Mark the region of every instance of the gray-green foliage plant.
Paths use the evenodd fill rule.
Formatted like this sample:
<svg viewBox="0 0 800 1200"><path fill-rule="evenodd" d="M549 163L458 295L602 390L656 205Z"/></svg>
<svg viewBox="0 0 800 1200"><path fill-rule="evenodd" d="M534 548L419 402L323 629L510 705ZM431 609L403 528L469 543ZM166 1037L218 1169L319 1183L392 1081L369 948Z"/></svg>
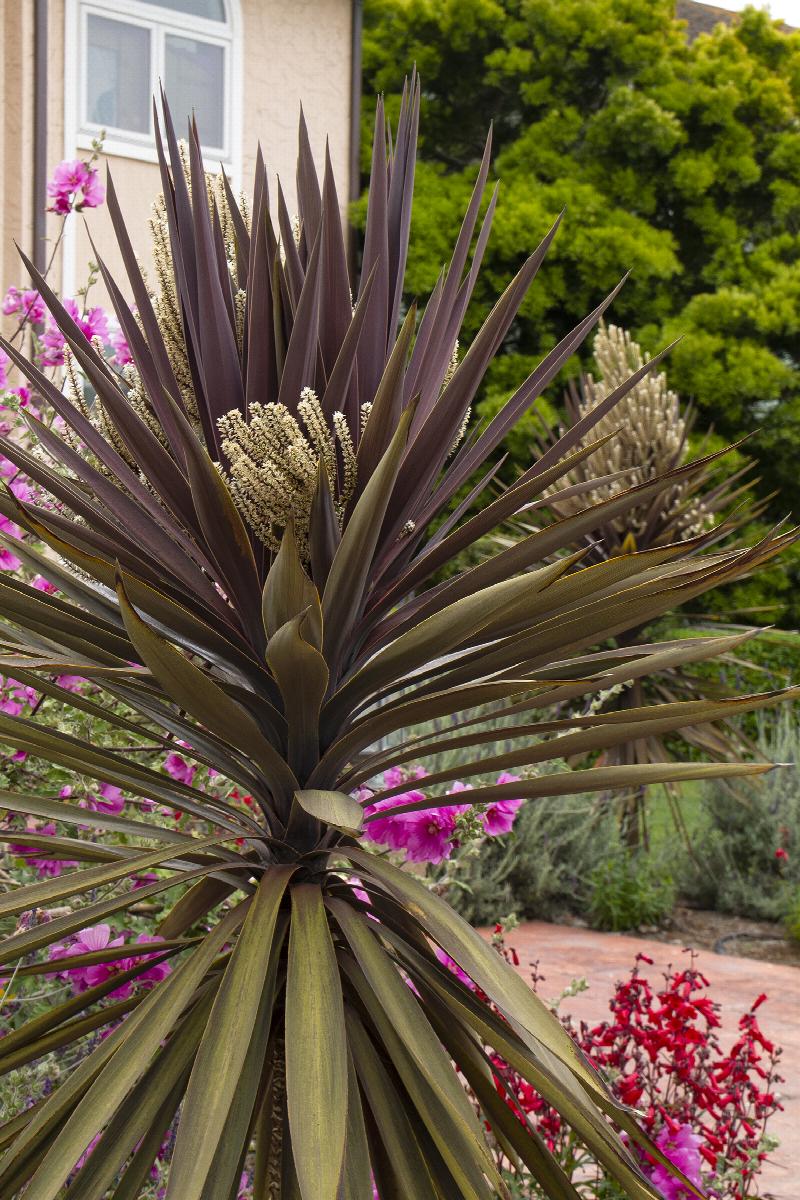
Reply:
<svg viewBox="0 0 800 1200"><path fill-rule="evenodd" d="M455 874L455 884L447 894L452 904L472 923L489 924L511 913L522 919L553 920L568 914L584 915L592 892L591 877L598 864L608 858L619 843L618 822L611 806L598 806L595 796L573 796L563 800L526 803L521 809L509 835L486 842L478 854L468 857Z"/></svg>
<svg viewBox="0 0 800 1200"><path fill-rule="evenodd" d="M165 896L157 958L137 960L131 980L164 955L174 968L164 981L129 996L126 1019L105 1002L120 977L76 995L1 1039L0 1072L37 1060L52 1046L106 1033L57 1089L0 1124L0 1196L58 1200L68 1179L74 1200L134 1200L177 1115L166 1200L228 1200L252 1160L256 1200L373 1200L373 1175L382 1200L490 1200L506 1192L482 1124L509 1131L507 1145L555 1200L574 1200L574 1189L542 1141L512 1117L487 1072L486 1046L501 1054L565 1119L591 1155L632 1200L657 1200L631 1143L666 1161L528 985L443 899L365 845L374 814L355 798L361 784L445 750L460 750L459 763L420 779L422 821L451 781L529 767L523 781L474 787L468 803L562 797L648 783L765 772L769 765L675 761L541 772L542 765L773 705L787 692L574 715L573 705L623 680L730 649L730 637L630 646L621 664L608 641L739 572L743 555L753 571L796 537L786 531L750 547L689 555L680 543L588 566L565 551L601 520L595 505L442 580L437 573L564 476L586 454L585 434L658 360L634 374L528 467L512 489L490 498L498 447L609 307L617 287L538 362L490 423L465 431L473 402L558 229L525 258L453 371L453 352L491 230L497 196L485 197L491 154L487 144L454 249L419 317L403 305L420 95L412 78L391 132L378 103L361 271L351 278L330 159L318 177L305 124L300 123L297 225L257 156L253 201L240 207L225 179L211 187L194 123L183 154L168 112L156 138L163 193L154 224L158 293L148 291L111 184L108 201L136 312L100 257L97 261L135 364L124 378L114 373L32 265L31 276L63 333L72 367L63 392L7 342L2 344L59 424L30 418L37 454L0 437L0 451L42 489L39 499L0 495L0 511L22 530L4 540L58 590L51 596L5 574L0 579L4 673L91 678L99 692L91 701L136 744L165 747L180 738L192 760L213 768L252 798L252 807L155 772L133 753L50 725L48 712L85 706L88 699L48 683L48 705L31 719L0 712L0 742L123 789L153 806L137 819L79 809L68 798L3 791L0 803L15 813L98 830L97 842L47 839L76 869L0 896L0 921L58 904L70 911L40 925L22 921L0 945L0 967L50 974L49 947L154 895ZM611 498L621 512L706 469L702 459ZM488 758L479 749L497 742L496 718L514 720L513 745ZM438 961L437 946L479 986L476 995ZM447 717L442 736L392 736ZM176 810L194 818L192 835L174 828ZM480 1119L465 1096L464 1078L480 1098ZM148 871L157 879L134 891L130 877ZM393 800L403 786L376 791L373 803ZM104 963L130 954L119 945L102 952ZM96 394L87 406L80 374Z"/></svg>
<svg viewBox="0 0 800 1200"><path fill-rule="evenodd" d="M790 708L771 719L760 718L757 739L760 752L771 756L772 760L788 765L754 785L742 780L728 786L702 785L703 822L692 840L693 855L686 858L680 884L682 893L699 906L756 919L783 920L795 904L800 882L800 739L797 708Z"/></svg>

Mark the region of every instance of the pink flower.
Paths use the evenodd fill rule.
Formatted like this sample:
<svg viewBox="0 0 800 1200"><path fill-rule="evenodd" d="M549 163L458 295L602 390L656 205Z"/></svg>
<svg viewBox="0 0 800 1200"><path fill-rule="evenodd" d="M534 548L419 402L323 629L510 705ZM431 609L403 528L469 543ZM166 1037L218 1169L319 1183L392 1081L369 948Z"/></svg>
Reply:
<svg viewBox="0 0 800 1200"><path fill-rule="evenodd" d="M10 360L9 356L2 350L0 350L0 389L7 389L8 377L7 371Z"/></svg>
<svg viewBox="0 0 800 1200"><path fill-rule="evenodd" d="M121 330L118 326L111 329L108 339L110 345L114 350L114 358L117 365L122 366L132 362L132 356L127 342Z"/></svg>
<svg viewBox="0 0 800 1200"><path fill-rule="evenodd" d="M85 681L83 677L72 675L60 675L56 677L56 681L60 687L69 692L78 692ZM45 591L50 589L41 589ZM55 591L54 587L52 590Z"/></svg>
<svg viewBox="0 0 800 1200"><path fill-rule="evenodd" d="M48 210L64 216L73 210L80 211L84 208L98 207L104 200L104 187L100 182L97 170L81 160L64 160L55 168L52 179L47 186L48 194L54 199Z"/></svg>
<svg viewBox="0 0 800 1200"><path fill-rule="evenodd" d="M120 788L102 782L98 787L99 796L88 794L84 800L79 801L80 806L95 811L99 811L117 814L123 810L126 802Z"/></svg>
<svg viewBox="0 0 800 1200"><path fill-rule="evenodd" d="M65 342L64 336L53 321L49 319L41 338L42 348L39 358L40 366L45 367L51 367L64 364L63 349Z"/></svg>
<svg viewBox="0 0 800 1200"><path fill-rule="evenodd" d="M82 1168L86 1163L100 1140L102 1133L97 1133L90 1142L85 1150L77 1161L74 1168L76 1172Z"/></svg>
<svg viewBox="0 0 800 1200"><path fill-rule="evenodd" d="M105 197L105 189L103 184L101 183L98 171L93 168L89 170L87 179L82 189L82 201L78 208L93 208L101 206Z"/></svg>
<svg viewBox="0 0 800 1200"><path fill-rule="evenodd" d="M52 859L44 857L41 849L23 844L11 844L8 848L10 853L25 859L30 866L36 868L38 875L43 878L59 876L66 867L74 867L78 865L76 861L61 859ZM33 819L26 822L26 832L35 833L40 836L56 836L56 826L52 822L39 826Z"/></svg>
<svg viewBox="0 0 800 1200"><path fill-rule="evenodd" d="M41 576L36 575L32 583L32 588L51 594L55 593L57 590L56 586Z"/></svg>
<svg viewBox="0 0 800 1200"><path fill-rule="evenodd" d="M703 1184L701 1173L701 1157L699 1149L703 1139L695 1133L688 1124L682 1124L675 1134L665 1125L655 1139L656 1143L670 1161L693 1183L702 1190ZM659 1189L666 1200L690 1200L691 1194L664 1166L658 1164L651 1170L651 1180L655 1187Z"/></svg>
<svg viewBox="0 0 800 1200"><path fill-rule="evenodd" d="M40 324L44 320L46 312L46 307L43 299L38 291L34 289L25 290L21 295L20 310L21 314L32 324Z"/></svg>
<svg viewBox="0 0 800 1200"><path fill-rule="evenodd" d="M146 886L157 881L158 877L154 872L144 872L131 877L133 886L133 890Z"/></svg>
<svg viewBox="0 0 800 1200"><path fill-rule="evenodd" d="M27 686L23 685L13 678L0 676L0 710L15 716L20 714L25 706L33 704L37 698L34 690Z"/></svg>
<svg viewBox="0 0 800 1200"><path fill-rule="evenodd" d="M407 831L405 845L408 861L427 862L437 865L449 858L453 848L453 842L457 812L456 806L437 809L421 810L406 815Z"/></svg>
<svg viewBox="0 0 800 1200"><path fill-rule="evenodd" d="M65 308L89 341L96 336L105 342L108 340L109 332L107 315L102 307L96 306L87 310L85 314L82 315L75 299L67 298L63 302Z"/></svg>
<svg viewBox="0 0 800 1200"><path fill-rule="evenodd" d="M378 812L387 812L386 816L370 822L365 826L365 833L369 840L387 846L393 850L398 851L405 848L408 834L408 820L411 814L391 815L391 810L419 798L423 799L422 793L408 793L382 800L366 806L364 810L366 817Z"/></svg>
<svg viewBox="0 0 800 1200"><path fill-rule="evenodd" d="M511 829L515 820L517 812L524 802L522 799L506 799L494 802L488 806L483 816L483 823L487 833L492 836L496 836L508 833ZM519 781L519 777L503 771L497 778L497 784L505 784Z"/></svg>
<svg viewBox="0 0 800 1200"><path fill-rule="evenodd" d="M18 312L30 322L37 324L44 320L46 310L44 302L38 291L31 289L20 292L16 287L10 286L0 306L4 315L10 315Z"/></svg>
<svg viewBox="0 0 800 1200"><path fill-rule="evenodd" d="M413 790L369 804L373 793L363 786L356 791L356 798L364 807L365 816L369 816L377 812L387 811L387 815L369 823L365 831L368 839L396 851L405 849L410 828L409 819L416 814L388 815L388 811L398 807L425 801L425 794L417 790ZM410 780L424 778L427 773L424 768L419 766L409 769L394 767L387 769L383 776L383 785L385 789L391 789L402 785Z"/></svg>
<svg viewBox="0 0 800 1200"><path fill-rule="evenodd" d="M162 765L165 771L171 776L178 781L188 785L192 784L196 770L196 767L189 764L178 754L173 752L169 754Z"/></svg>
<svg viewBox="0 0 800 1200"><path fill-rule="evenodd" d="M21 300L21 292L15 287L10 285L0 307L4 315L11 315L19 311Z"/></svg>
<svg viewBox="0 0 800 1200"><path fill-rule="evenodd" d="M19 527L3 515L0 515L0 531L6 534L10 537L20 537L22 532Z"/></svg>
<svg viewBox="0 0 800 1200"><path fill-rule="evenodd" d="M126 942L123 935L112 938L109 924L102 923L80 931L73 943L53 946L49 953L50 961L57 961L63 964L58 974L69 977L75 990L82 992L133 968L143 956L158 952L157 944L164 940L155 935L142 934L137 937L135 945L157 945L151 952L141 951L112 961L97 963L89 966L69 968L67 959L111 948L123 946ZM158 982L172 971L166 962L152 964L137 979L147 982ZM133 981L127 981L108 993L111 998L126 998L133 991Z"/></svg>
<svg viewBox="0 0 800 1200"><path fill-rule="evenodd" d="M150 945L154 947L150 952L140 951L132 953L131 956L109 965L115 967L118 972L129 970L136 966L140 959L158 953L159 948L158 944L165 940L157 935L142 933L135 938L135 946ZM155 962L138 976L137 980L150 983L159 982L171 973L171 967L166 961ZM113 996L122 988L109 994ZM126 989L133 985L125 985Z"/></svg>
<svg viewBox="0 0 800 1200"><path fill-rule="evenodd" d="M383 776L384 787L388 789L393 788L411 780L424 778L428 772L420 765L409 768L395 767L387 769Z"/></svg>
<svg viewBox="0 0 800 1200"><path fill-rule="evenodd" d="M52 947L49 953L50 961L62 961L106 949L124 945L124 938L122 934L112 939L110 925L103 923L81 930L71 944L60 944ZM110 976L113 963L101 963L88 967L69 967L65 964L59 974L68 976L76 990L81 992L97 983L102 982Z"/></svg>
<svg viewBox="0 0 800 1200"><path fill-rule="evenodd" d="M29 408L33 415L38 419L40 416L40 411L31 405L31 392L28 386L23 385L11 390L11 394L17 396L20 408Z"/></svg>
<svg viewBox="0 0 800 1200"><path fill-rule="evenodd" d="M361 885L361 881L356 875L351 875L348 879L348 883L351 885L354 896L361 902L366 905L372 905L368 894Z"/></svg>
<svg viewBox="0 0 800 1200"><path fill-rule="evenodd" d="M121 935L115 939L111 940L111 926L103 923L96 926L87 928L79 932L77 936L77 942L73 945L71 953L77 955L105 949L111 946L116 946L124 944L124 939Z"/></svg>
<svg viewBox="0 0 800 1200"><path fill-rule="evenodd" d="M23 503L29 502L33 497L34 493L29 480L20 474L9 483L9 490ZM12 525L13 533L14 536L21 536L21 532L16 525Z"/></svg>
<svg viewBox="0 0 800 1200"><path fill-rule="evenodd" d="M445 966L466 986L472 990L475 990L476 985L471 979L449 955L439 947L435 946L435 954L438 960Z"/></svg>
<svg viewBox="0 0 800 1200"><path fill-rule="evenodd" d="M4 546L0 546L0 570L13 572L19 570L22 565L21 561L11 550Z"/></svg>
<svg viewBox="0 0 800 1200"><path fill-rule="evenodd" d="M103 307L95 306L82 315L76 300L66 297L63 301L64 307L88 340L98 336L107 345L109 337L108 317ZM42 346L40 361L42 366L49 367L61 365L64 361L63 354L65 339L53 318L49 317L41 338Z"/></svg>

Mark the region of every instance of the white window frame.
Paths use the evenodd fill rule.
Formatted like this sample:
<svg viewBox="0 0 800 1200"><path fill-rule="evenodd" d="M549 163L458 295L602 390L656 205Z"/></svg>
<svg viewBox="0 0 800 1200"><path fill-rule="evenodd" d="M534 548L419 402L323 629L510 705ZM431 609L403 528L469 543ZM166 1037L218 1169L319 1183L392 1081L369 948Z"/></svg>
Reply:
<svg viewBox="0 0 800 1200"><path fill-rule="evenodd" d="M86 120L86 72L87 22L90 14L148 28L151 36L150 91L156 91L159 79L165 78L165 39L169 34L222 46L224 55L223 118L225 145L220 147L203 146L210 169L217 169L220 161L237 182L241 172L242 108L241 88L242 64L241 17L237 0L223 0L226 16L225 22L190 16L176 10L135 0L66 0L65 25L65 157L73 157L76 152L89 150L102 127ZM147 133L108 128L104 142L104 154L150 162L157 162L151 114ZM172 113L180 137L186 114Z"/></svg>

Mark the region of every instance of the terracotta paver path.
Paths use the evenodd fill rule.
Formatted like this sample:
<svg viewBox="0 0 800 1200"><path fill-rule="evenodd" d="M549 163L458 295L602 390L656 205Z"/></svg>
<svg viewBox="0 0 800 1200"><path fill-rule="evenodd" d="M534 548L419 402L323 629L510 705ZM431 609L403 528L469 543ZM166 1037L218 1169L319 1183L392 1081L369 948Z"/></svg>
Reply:
<svg viewBox="0 0 800 1200"><path fill-rule="evenodd" d="M770 997L758 1014L765 1035L783 1047L781 1097L786 1111L776 1114L769 1128L782 1142L772 1158L764 1167L760 1179L761 1195L776 1200L800 1199L800 969L701 950L697 952L697 966L709 979L711 997L721 1005L723 1044L728 1044L736 1033L736 1021L761 991ZM671 963L678 966L683 960L682 947L635 936L600 933L580 928L529 921L514 930L507 940L519 951L520 973L528 979L534 961L545 980L539 984L540 994L547 999L559 995L576 976L586 976L590 990L564 1001L563 1011L594 1022L608 1015L608 1002L616 982L626 975L640 951L655 961L647 973L652 982Z"/></svg>

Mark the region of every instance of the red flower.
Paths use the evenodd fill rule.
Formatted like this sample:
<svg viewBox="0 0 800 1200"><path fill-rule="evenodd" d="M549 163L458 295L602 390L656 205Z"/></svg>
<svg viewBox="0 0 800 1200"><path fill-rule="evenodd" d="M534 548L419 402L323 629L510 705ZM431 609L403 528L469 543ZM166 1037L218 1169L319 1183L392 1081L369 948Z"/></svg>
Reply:
<svg viewBox="0 0 800 1200"><path fill-rule="evenodd" d="M609 1004L611 1018L592 1026L561 1019L590 1062L607 1078L620 1102L638 1110L651 1136L676 1136L680 1130L697 1139L697 1149L708 1172L706 1182L721 1200L744 1200L755 1172L748 1164L760 1162L764 1155L761 1147L767 1121L781 1107L776 1097L778 1049L762 1034L755 1013L768 997L762 993L739 1021L739 1038L730 1051L724 1052L717 1032L720 1027L719 1007L707 993L708 980L693 966L667 973L661 987L656 989L639 973L643 964L652 964L641 954L628 979L618 984ZM569 1158L569 1133L558 1114L496 1054L491 1058L497 1090L520 1119L530 1120L554 1155ZM510 961L517 957L503 940L501 927L496 927L495 947ZM720 1185L719 1162L738 1166ZM645 1156L642 1161L645 1171L656 1171L656 1164ZM534 985L541 979L535 968Z"/></svg>

